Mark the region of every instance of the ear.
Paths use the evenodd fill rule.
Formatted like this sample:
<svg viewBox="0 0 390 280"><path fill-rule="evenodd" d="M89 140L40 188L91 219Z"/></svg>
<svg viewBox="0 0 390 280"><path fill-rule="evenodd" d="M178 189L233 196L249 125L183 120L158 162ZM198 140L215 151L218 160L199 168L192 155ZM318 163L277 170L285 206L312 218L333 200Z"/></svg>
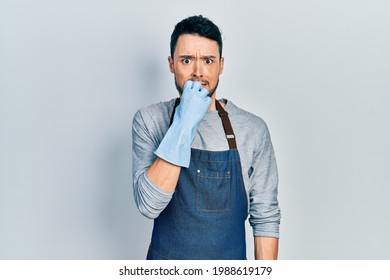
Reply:
<svg viewBox="0 0 390 280"><path fill-rule="evenodd" d="M220 61L220 65L219 74L221 75L223 71L224 67L224 57L221 57Z"/></svg>
<svg viewBox="0 0 390 280"><path fill-rule="evenodd" d="M173 73L174 73L174 61L172 57L170 56L168 56L168 60L170 72Z"/></svg>

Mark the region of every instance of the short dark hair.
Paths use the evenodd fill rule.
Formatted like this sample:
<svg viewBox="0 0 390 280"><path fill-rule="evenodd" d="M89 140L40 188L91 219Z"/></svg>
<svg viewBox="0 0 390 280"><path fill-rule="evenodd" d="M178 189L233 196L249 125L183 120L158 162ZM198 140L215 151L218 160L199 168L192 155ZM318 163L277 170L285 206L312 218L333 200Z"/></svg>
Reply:
<svg viewBox="0 0 390 280"><path fill-rule="evenodd" d="M218 42L220 58L222 57L222 38L221 33L218 27L212 21L207 18L200 15L197 16L192 16L184 19L178 23L177 23L171 36L170 46L171 56L173 58L174 53L177 41L180 36L184 34L189 34L198 35L212 40Z"/></svg>

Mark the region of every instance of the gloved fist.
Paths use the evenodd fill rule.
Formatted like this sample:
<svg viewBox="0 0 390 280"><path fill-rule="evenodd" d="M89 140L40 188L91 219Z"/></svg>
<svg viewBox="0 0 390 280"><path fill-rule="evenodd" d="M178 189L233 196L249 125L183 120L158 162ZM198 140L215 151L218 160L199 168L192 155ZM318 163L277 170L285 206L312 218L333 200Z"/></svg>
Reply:
<svg viewBox="0 0 390 280"><path fill-rule="evenodd" d="M176 120L176 118L183 119L184 123L185 121L189 127L193 127L198 125L205 115L211 103L211 99L208 95L208 91L202 87L198 81L193 82L189 80L185 82L179 106L176 109L174 120Z"/></svg>
<svg viewBox="0 0 390 280"><path fill-rule="evenodd" d="M155 154L159 157L173 164L184 167L188 167L190 162L191 150L191 145L199 124L204 117L212 101L208 95L208 91L202 87L199 82L193 82L189 80L185 83L182 94L180 103L176 109L173 122L156 151Z"/></svg>

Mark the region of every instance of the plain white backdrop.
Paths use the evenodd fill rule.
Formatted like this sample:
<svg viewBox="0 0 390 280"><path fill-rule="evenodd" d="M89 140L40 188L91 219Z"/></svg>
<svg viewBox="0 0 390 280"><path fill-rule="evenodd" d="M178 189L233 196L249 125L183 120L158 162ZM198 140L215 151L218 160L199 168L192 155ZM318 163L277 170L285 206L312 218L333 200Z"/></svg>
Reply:
<svg viewBox="0 0 390 280"><path fill-rule="evenodd" d="M282 215L279 259L390 259L390 189L390 2L385 0L359 1L336 0L320 1L299 0L261 1L142 1L108 0L54 1L0 0L0 259L145 259L153 222L142 216L135 207L132 191L131 160L131 128L133 115L138 108L176 97L173 77L168 69L169 41L174 25L187 16L202 14L215 22L223 31L225 67L216 96L231 100L239 106L262 117L270 129L280 172L279 197ZM248 225L248 260L253 258L252 232Z"/></svg>

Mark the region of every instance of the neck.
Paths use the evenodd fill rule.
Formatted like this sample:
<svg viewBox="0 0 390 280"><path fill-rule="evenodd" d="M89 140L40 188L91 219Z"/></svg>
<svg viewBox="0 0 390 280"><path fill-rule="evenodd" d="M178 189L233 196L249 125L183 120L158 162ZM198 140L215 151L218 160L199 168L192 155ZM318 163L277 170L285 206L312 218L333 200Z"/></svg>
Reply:
<svg viewBox="0 0 390 280"><path fill-rule="evenodd" d="M216 94L214 93L212 97L211 96L212 102L209 108L208 107L208 111L215 111L216 109L215 100L216 102ZM225 103L218 101L217 101L223 108L225 107Z"/></svg>

